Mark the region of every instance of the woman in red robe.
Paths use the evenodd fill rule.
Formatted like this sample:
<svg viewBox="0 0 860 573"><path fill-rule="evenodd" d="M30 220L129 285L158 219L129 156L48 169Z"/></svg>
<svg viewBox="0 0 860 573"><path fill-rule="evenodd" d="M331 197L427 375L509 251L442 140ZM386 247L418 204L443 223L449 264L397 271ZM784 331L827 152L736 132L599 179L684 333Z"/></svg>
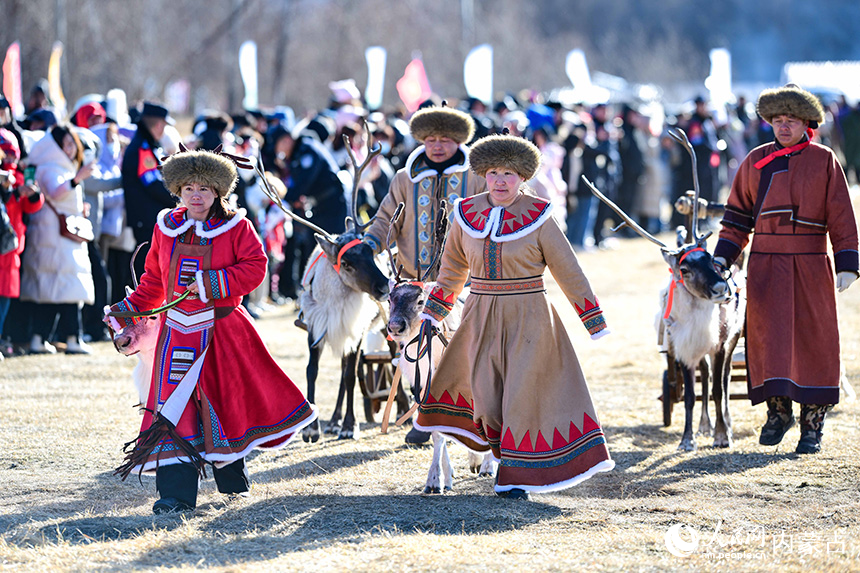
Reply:
<svg viewBox="0 0 860 573"><path fill-rule="evenodd" d="M296 433L315 419L318 413L270 356L240 301L264 280L267 260L260 241L243 211L229 211L226 200L238 181L236 165L224 155L206 151L183 151L164 160L162 172L166 187L181 199L181 207L160 212L139 288L109 310L129 314L150 310L186 296L164 314L156 351L146 411L138 437L119 472L124 477L133 472L155 474L160 499L152 506L155 514L195 508L199 473L205 474L205 465L211 464L219 493L243 494L250 489L244 458L253 448L268 449L284 447ZM115 329L125 327L141 317L109 317Z"/></svg>

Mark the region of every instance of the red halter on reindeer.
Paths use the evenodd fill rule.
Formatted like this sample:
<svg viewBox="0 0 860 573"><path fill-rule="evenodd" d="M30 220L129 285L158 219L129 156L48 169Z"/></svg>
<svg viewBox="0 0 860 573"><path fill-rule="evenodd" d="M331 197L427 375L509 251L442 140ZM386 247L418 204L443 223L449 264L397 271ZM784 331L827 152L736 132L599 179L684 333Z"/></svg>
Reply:
<svg viewBox="0 0 860 573"><path fill-rule="evenodd" d="M648 233L583 176L583 180L595 195L618 214L623 221L615 230L627 225L645 238L659 246L672 274L672 281L661 296L661 326L668 338L667 358L669 367L674 371L677 362L683 375L685 390L685 425L679 449L688 451L697 449L693 431L693 409L696 399L694 369L699 368L702 378L702 411L698 433L706 435L713 433L715 447L730 447L732 443L731 417L729 413L729 387L732 353L741 335L746 300L731 289L727 270L716 264L707 249L707 240L711 233L698 235L699 206L699 187L696 165L696 156L686 135L681 129L670 129L670 135L684 147L692 157L695 195L692 201L692 217L689 232L680 236L677 248L672 249ZM713 392L716 409L716 426L712 429L708 409L708 385L713 377Z"/></svg>

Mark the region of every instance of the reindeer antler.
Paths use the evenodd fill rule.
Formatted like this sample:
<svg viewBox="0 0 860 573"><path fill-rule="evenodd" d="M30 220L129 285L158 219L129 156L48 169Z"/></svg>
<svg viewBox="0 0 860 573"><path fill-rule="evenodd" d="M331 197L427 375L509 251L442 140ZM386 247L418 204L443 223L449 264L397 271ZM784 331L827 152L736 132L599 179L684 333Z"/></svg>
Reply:
<svg viewBox="0 0 860 573"><path fill-rule="evenodd" d="M332 242L336 241L336 238L318 226L296 214L286 207L283 203L280 197L270 186L264 172L260 158L258 157L254 169L258 177L261 181L261 188L270 200L280 208L284 213L297 222L324 236Z"/></svg>
<svg viewBox="0 0 860 573"><path fill-rule="evenodd" d="M699 207L698 200L700 196L700 187L697 169L697 160L695 152L684 130L677 127L670 127L668 130L669 135L685 148L691 157L694 188L693 209L690 233L694 241L697 243L707 238L707 236L700 237L698 234L698 211Z"/></svg>
<svg viewBox="0 0 860 573"><path fill-rule="evenodd" d="M584 183L588 186L592 193L619 215L622 219L623 223L616 228L616 230L624 225L628 226L640 235L645 238L664 249L669 249L666 245L654 237L644 229L637 223L619 207L597 189L595 185L582 174L581 178Z"/></svg>
<svg viewBox="0 0 860 573"><path fill-rule="evenodd" d="M224 157L230 160L235 164L237 168L246 169L254 169L251 159L246 157L232 154L222 151L223 144L219 144L215 149L210 151L210 152ZM170 155L163 156L160 161L156 158L160 170L164 161L171 157L191 151L184 143L179 142L178 147L178 151Z"/></svg>
<svg viewBox="0 0 860 573"><path fill-rule="evenodd" d="M448 232L447 200L441 200L435 228L434 244L434 251L433 258L430 265L420 280L427 282L428 278L437 273L441 263L441 257L447 238Z"/></svg>
<svg viewBox="0 0 860 573"><path fill-rule="evenodd" d="M365 224L358 223L357 203L359 186L362 173L367 166L369 165L373 158L381 153L381 145L372 146L372 137L366 121L362 121L366 135L367 156L360 166L351 148L350 141L348 135L343 136L345 147L351 160L354 170L353 188L351 206L351 211L347 217L347 221L351 221L356 234L363 234L373 221L373 218Z"/></svg>
<svg viewBox="0 0 860 573"><path fill-rule="evenodd" d="M405 208L404 202L399 202L397 207L390 221L387 235L385 247L389 257L389 260L395 283L400 283L400 275L404 266L399 264L399 268L396 268L395 259L390 248L391 240L391 232L394 226L400 217Z"/></svg>

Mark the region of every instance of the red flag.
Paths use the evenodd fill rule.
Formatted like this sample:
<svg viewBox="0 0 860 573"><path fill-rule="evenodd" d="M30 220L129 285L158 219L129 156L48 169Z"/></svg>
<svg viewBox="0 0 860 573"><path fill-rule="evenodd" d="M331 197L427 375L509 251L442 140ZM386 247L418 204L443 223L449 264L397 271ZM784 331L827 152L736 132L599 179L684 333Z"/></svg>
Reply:
<svg viewBox="0 0 860 573"><path fill-rule="evenodd" d="M20 44L16 41L8 47L2 69L3 75L3 83L2 87L3 93L10 104L13 116L18 117L24 112L22 93L20 59Z"/></svg>
<svg viewBox="0 0 860 573"><path fill-rule="evenodd" d="M406 67L404 75L396 83L396 88L401 99L410 113L416 111L421 103L430 97L432 93L422 60L415 58Z"/></svg>

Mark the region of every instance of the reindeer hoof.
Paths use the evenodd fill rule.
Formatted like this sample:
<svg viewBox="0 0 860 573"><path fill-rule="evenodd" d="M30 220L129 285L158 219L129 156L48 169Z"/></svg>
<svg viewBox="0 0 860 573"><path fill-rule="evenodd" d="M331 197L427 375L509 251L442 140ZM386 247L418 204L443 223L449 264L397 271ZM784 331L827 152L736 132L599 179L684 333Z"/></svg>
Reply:
<svg viewBox="0 0 860 573"><path fill-rule="evenodd" d="M479 477L494 477L494 472L490 471L483 471L478 473Z"/></svg>
<svg viewBox="0 0 860 573"><path fill-rule="evenodd" d="M731 448L733 444L733 439L729 436L724 434L715 436L713 444L714 448Z"/></svg>
<svg viewBox="0 0 860 573"><path fill-rule="evenodd" d="M303 441L307 443L310 442L315 443L319 441L320 435L320 425L318 420L314 420L311 424L305 427L302 431L302 437Z"/></svg>
<svg viewBox="0 0 860 573"><path fill-rule="evenodd" d="M433 495L441 494L442 493L440 488L438 487L425 486L424 490L423 491L424 494Z"/></svg>
<svg viewBox="0 0 860 573"><path fill-rule="evenodd" d="M302 438L305 443L315 443L319 441L320 435L318 430L316 431L302 431Z"/></svg>
<svg viewBox="0 0 860 573"><path fill-rule="evenodd" d="M700 436L709 437L713 435L713 429L709 426L700 426L697 432L697 436Z"/></svg>
<svg viewBox="0 0 860 573"><path fill-rule="evenodd" d="M684 439L678 447L678 451L685 451L689 452L696 451L697 447L695 442L691 439Z"/></svg>
<svg viewBox="0 0 860 573"><path fill-rule="evenodd" d="M350 428L343 427L338 434L338 440L351 440L359 438L359 428L357 423L354 427Z"/></svg>
<svg viewBox="0 0 860 573"><path fill-rule="evenodd" d="M342 433L341 425L336 422L330 422L325 426L324 433L328 435L338 435Z"/></svg>

